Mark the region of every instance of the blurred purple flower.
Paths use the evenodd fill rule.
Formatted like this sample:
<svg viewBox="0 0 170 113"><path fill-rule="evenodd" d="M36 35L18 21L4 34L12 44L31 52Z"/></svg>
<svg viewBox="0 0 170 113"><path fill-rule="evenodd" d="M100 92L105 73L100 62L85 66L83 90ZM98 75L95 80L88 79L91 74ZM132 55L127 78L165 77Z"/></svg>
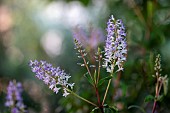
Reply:
<svg viewBox="0 0 170 113"><path fill-rule="evenodd" d="M12 108L11 112L14 113L20 113L18 109L19 108L13 107L15 108Z"/></svg>
<svg viewBox="0 0 170 113"><path fill-rule="evenodd" d="M106 68L107 72L108 72L112 73L116 65L118 68L117 72L118 71L124 70L123 69L123 64L125 60L126 62L127 50L127 44L126 40L125 36L126 38L125 28L123 24L122 20L116 20L115 19L113 16L113 14L107 23L107 32L108 32L106 41L105 50L105 59L104 59L105 61L103 66Z"/></svg>
<svg viewBox="0 0 170 113"><path fill-rule="evenodd" d="M85 47L89 47L91 49L97 49L99 44L105 41L103 40L104 38L104 37L102 32L103 31L97 28L90 27L88 31L90 32L88 33L87 34L86 30L80 27L76 27L73 32L74 38L80 41L81 42L83 42L84 49Z"/></svg>
<svg viewBox="0 0 170 113"><path fill-rule="evenodd" d="M52 65L52 64L45 62L47 61L42 61L38 62L37 60L34 61L30 60L29 66L31 67L32 71L33 72L35 73L37 78L41 80L47 85L48 85L51 90L52 90L57 94L62 87L63 89L63 96L65 97L69 94L66 89L66 88L70 88L69 87L72 89L73 89L74 83L68 83L68 79L72 76L70 76L63 71L65 70L61 70L59 67L55 68Z"/></svg>
<svg viewBox="0 0 170 113"><path fill-rule="evenodd" d="M22 95L21 95L23 90L22 88L22 84L18 82L17 84L16 81L10 81L8 86L7 89L7 93L5 106L11 108L11 113L21 113L18 111L23 111L21 112L26 113L25 106L23 102Z"/></svg>

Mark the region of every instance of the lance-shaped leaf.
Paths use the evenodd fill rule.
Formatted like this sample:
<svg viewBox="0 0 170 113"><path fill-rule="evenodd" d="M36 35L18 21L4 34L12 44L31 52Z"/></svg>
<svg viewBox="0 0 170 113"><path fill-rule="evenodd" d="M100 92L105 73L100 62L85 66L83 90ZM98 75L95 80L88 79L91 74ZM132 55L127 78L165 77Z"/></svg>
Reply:
<svg viewBox="0 0 170 113"><path fill-rule="evenodd" d="M164 95L166 95L168 91L168 79L166 74L164 78L163 76L163 83Z"/></svg>
<svg viewBox="0 0 170 113"><path fill-rule="evenodd" d="M97 113L101 110L100 109L99 107L96 107L93 109L92 110L90 113Z"/></svg>
<svg viewBox="0 0 170 113"><path fill-rule="evenodd" d="M147 102L154 100L156 98L152 95L148 95L146 96L144 101Z"/></svg>
<svg viewBox="0 0 170 113"><path fill-rule="evenodd" d="M107 80L109 80L113 78L113 76L107 76L107 77L100 79L97 86L99 87L101 85Z"/></svg>
<svg viewBox="0 0 170 113"><path fill-rule="evenodd" d="M106 104L102 105L104 106L104 113L118 113L118 109L114 106L109 106Z"/></svg>
<svg viewBox="0 0 170 113"><path fill-rule="evenodd" d="M138 110L142 111L142 113L146 113L146 111L141 107L136 105L132 105L128 107L128 109L135 108L140 109Z"/></svg>
<svg viewBox="0 0 170 113"><path fill-rule="evenodd" d="M83 75L87 78L87 79L89 83L93 85L94 83L94 82L88 72Z"/></svg>

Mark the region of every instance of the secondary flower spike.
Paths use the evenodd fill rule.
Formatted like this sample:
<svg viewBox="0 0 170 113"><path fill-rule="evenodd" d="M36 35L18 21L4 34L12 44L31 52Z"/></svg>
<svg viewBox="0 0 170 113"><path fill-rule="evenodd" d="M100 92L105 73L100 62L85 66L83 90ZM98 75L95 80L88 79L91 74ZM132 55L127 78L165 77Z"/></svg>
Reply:
<svg viewBox="0 0 170 113"><path fill-rule="evenodd" d="M116 71L120 71L123 70L123 64L126 60L127 52L127 42L125 36L126 38L126 34L124 25L122 21L123 20L118 19L117 21L113 16L113 14L109 20L108 19L107 26L107 37L105 47L105 52L104 65L102 65L106 68L107 72L110 72L111 74L116 66L118 67L118 70Z"/></svg>
<svg viewBox="0 0 170 113"><path fill-rule="evenodd" d="M68 79L72 76L70 76L63 71L65 70L62 70L58 67L56 68L51 65L53 64L48 63L45 61L40 61L40 62L36 60L34 61L30 60L30 63L29 64L32 70L32 72L34 72L35 73L37 78L41 80L47 85L48 85L51 90L52 90L57 94L62 87L63 89L63 96L65 97L69 94L66 89L69 88L73 89L74 83L68 83Z"/></svg>
<svg viewBox="0 0 170 113"><path fill-rule="evenodd" d="M5 106L10 108L11 112L12 113L22 113L20 112L25 113L27 113L26 109L25 111L25 106L23 102L23 100L21 94L23 90L22 88L22 84L18 82L17 84L16 81L10 81L8 86L7 89L7 93Z"/></svg>

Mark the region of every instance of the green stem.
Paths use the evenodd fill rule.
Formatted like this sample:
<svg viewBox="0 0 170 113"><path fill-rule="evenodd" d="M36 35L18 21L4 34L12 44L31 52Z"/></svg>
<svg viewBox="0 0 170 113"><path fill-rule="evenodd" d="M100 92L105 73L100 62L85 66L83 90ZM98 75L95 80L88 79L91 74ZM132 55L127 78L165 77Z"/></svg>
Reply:
<svg viewBox="0 0 170 113"><path fill-rule="evenodd" d="M82 57L86 68L92 80L93 80L90 70L86 61L86 60L82 54Z"/></svg>
<svg viewBox="0 0 170 113"><path fill-rule="evenodd" d="M68 89L66 89L66 90L78 98L92 105L97 107L97 105L90 101L78 95L72 91Z"/></svg>
<svg viewBox="0 0 170 113"><path fill-rule="evenodd" d="M96 83L97 85L99 80L100 74L101 60L100 62L101 58L99 53L99 60L98 58L99 63L98 70L97 83Z"/></svg>
<svg viewBox="0 0 170 113"><path fill-rule="evenodd" d="M92 75L89 68L86 60L80 48L79 49L80 53L84 62L84 64L92 80L93 80Z"/></svg>
<svg viewBox="0 0 170 113"><path fill-rule="evenodd" d="M103 105L105 101L108 91L110 84L112 79L110 79L107 86L104 96L102 104Z"/></svg>
<svg viewBox="0 0 170 113"><path fill-rule="evenodd" d="M160 92L162 87L162 81L159 81L159 77L157 77L156 91L156 99L155 101L154 99L154 104L152 109L152 113L155 113L156 109L157 103L158 100L157 100L159 97Z"/></svg>
<svg viewBox="0 0 170 113"><path fill-rule="evenodd" d="M155 99L152 111L152 113L155 113L157 102Z"/></svg>

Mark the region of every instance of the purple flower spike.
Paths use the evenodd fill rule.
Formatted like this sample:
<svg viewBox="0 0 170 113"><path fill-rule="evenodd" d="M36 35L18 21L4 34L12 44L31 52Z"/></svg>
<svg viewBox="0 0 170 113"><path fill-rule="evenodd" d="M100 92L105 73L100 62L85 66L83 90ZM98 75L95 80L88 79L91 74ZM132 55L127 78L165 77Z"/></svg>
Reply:
<svg viewBox="0 0 170 113"><path fill-rule="evenodd" d="M11 109L11 113L18 113L23 112L21 113L26 113L25 106L23 102L22 96L21 94L23 90L22 88L22 84L18 82L17 84L16 81L10 81L8 86L7 89L7 93L5 106L10 108Z"/></svg>
<svg viewBox="0 0 170 113"><path fill-rule="evenodd" d="M66 88L71 87L69 88L73 89L74 83L68 83L68 79L72 76L70 76L63 71L65 70L61 70L58 66L57 68L54 67L50 64L45 61L42 61L38 62L37 60L33 61L31 59L29 64L32 70L36 75L35 75L38 79L42 80L45 84L49 86L49 88L55 92L57 94L62 87L63 89L63 93L64 91L63 96L67 97L66 96L70 93L67 92Z"/></svg>
<svg viewBox="0 0 170 113"><path fill-rule="evenodd" d="M11 113L20 113L18 109L19 108L12 108Z"/></svg>
<svg viewBox="0 0 170 113"><path fill-rule="evenodd" d="M122 20L116 20L113 16L113 14L109 20L108 19L107 25L107 29L106 29L108 33L107 36L105 48L105 52L104 56L105 54L104 65L102 65L106 68L107 72L113 73L114 68L117 66L118 68L117 72L118 71L124 70L123 69L123 64L126 60L127 52L127 46L126 37L125 39L126 35L125 28L123 24Z"/></svg>

